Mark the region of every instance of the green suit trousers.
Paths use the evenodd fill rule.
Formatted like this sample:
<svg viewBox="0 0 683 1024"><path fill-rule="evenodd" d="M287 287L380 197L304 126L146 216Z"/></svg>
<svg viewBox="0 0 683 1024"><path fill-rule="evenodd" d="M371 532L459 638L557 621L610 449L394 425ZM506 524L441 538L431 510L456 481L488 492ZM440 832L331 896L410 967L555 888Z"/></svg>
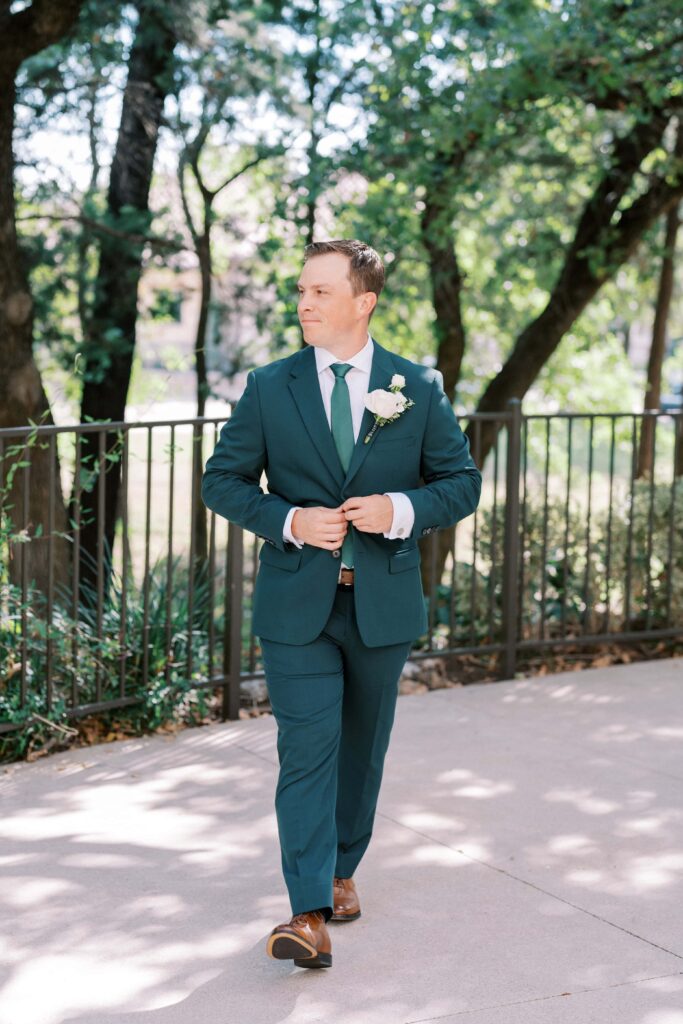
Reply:
<svg viewBox="0 0 683 1024"><path fill-rule="evenodd" d="M361 639L356 620L353 591L338 589L324 630L311 643L293 645L261 638L266 683L278 731L277 747L280 769L275 798L282 868L293 914L323 907L333 909L333 875L351 878L370 841L387 748L392 728L401 673L413 641L368 648Z"/></svg>

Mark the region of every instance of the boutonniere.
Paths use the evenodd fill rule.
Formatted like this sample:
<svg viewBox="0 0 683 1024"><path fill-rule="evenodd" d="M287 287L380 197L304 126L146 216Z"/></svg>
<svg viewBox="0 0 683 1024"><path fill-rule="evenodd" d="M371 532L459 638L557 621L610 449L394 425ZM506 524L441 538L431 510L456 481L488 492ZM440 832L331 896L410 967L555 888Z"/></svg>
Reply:
<svg viewBox="0 0 683 1024"><path fill-rule="evenodd" d="M375 422L370 430L364 438L364 443L368 443L378 428L397 419L408 409L414 405L413 401L399 392L405 385L405 377L399 374L394 374L388 389L377 389L368 393L365 399L365 407L375 415Z"/></svg>

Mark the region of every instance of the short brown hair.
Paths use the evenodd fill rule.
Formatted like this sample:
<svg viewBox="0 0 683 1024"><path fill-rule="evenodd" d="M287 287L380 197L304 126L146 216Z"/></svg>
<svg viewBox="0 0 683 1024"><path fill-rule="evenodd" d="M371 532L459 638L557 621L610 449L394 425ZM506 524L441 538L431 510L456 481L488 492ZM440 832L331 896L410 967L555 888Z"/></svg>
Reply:
<svg viewBox="0 0 683 1024"><path fill-rule="evenodd" d="M330 253L339 253L349 257L350 263L348 274L354 296L371 290L379 297L385 282L385 272L383 262L377 251L365 243L354 239L339 239L311 243L304 248L304 263L313 257ZM373 308L369 318L374 314Z"/></svg>

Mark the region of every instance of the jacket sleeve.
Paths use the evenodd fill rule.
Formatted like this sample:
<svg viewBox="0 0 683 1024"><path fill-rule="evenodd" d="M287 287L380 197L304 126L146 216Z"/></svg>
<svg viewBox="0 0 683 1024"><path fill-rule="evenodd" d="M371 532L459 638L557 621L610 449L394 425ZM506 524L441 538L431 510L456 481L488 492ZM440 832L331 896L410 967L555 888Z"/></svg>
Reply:
<svg viewBox="0 0 683 1024"><path fill-rule="evenodd" d="M415 520L410 537L419 538L436 530L451 527L474 512L478 505L481 492L482 476L470 455L469 440L460 427L448 397L443 390L441 373L437 373L433 381L421 456L421 473L425 485L405 491L415 510Z"/></svg>
<svg viewBox="0 0 683 1024"><path fill-rule="evenodd" d="M214 451L207 461L202 480L201 497L207 508L283 550L288 550L283 537L283 526L292 504L276 494L265 493L260 485L261 476L267 464L267 456L256 375L251 371L248 375L245 391L233 408L231 416L222 428Z"/></svg>

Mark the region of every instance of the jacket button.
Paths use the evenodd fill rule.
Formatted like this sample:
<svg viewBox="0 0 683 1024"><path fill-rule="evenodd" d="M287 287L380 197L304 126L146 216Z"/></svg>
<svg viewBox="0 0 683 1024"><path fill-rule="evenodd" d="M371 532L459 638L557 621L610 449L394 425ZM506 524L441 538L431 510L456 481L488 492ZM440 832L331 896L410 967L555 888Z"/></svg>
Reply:
<svg viewBox="0 0 683 1024"><path fill-rule="evenodd" d="M332 551L332 553L333 557L338 558L339 558L341 554L341 550L340 549L336 549Z"/></svg>

